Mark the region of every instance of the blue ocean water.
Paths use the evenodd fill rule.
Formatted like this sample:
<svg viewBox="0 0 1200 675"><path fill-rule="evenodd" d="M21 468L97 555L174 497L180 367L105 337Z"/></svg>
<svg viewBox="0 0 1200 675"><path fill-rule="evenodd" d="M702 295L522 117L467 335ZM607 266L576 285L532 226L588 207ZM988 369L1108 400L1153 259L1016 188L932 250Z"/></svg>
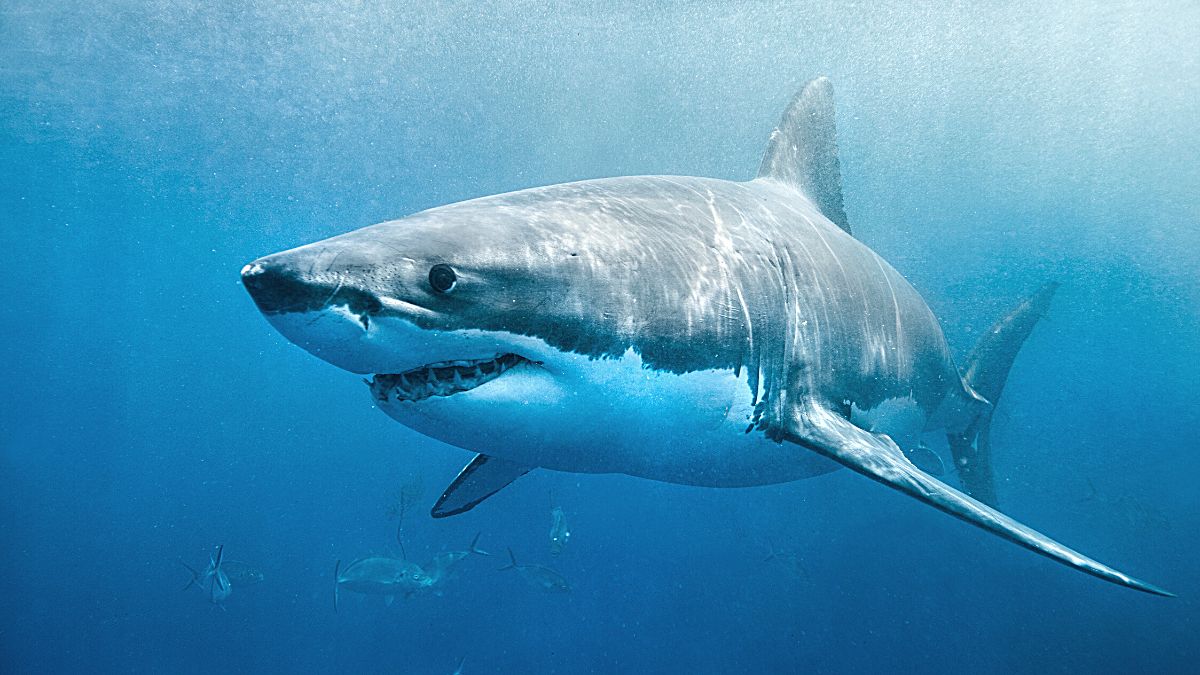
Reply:
<svg viewBox="0 0 1200 675"><path fill-rule="evenodd" d="M565 10L512 1L423 6L381 2L277 3L76 2L8 0L0 10L0 347L5 369L0 404L0 670L7 672L453 672L463 658L462 672L1192 672L1199 654L1197 383L1200 379L1200 51L1200 10L1192 3L825 4L672 2L651 10L584 2ZM242 264L265 254L451 201L543 184L601 176L657 173L750 178L787 98L807 79L825 73L835 82L847 211L857 234L923 291L959 354L1018 299L1051 278L1063 283L1049 315L1020 353L992 428L1004 511L1099 559L1179 593L1169 600L1118 588L1040 558L848 472L765 489L701 489L628 478L534 472L464 516L434 521L424 513L470 455L419 436L373 410L358 378L312 358L269 328L238 282ZM423 497L403 522L407 553L419 562L467 545L477 531L493 558L470 558L445 593L385 603L346 594L333 612L334 562L397 553L392 507L403 484L423 486ZM265 576L216 607L184 584L218 544ZM551 565L572 582L570 594L542 594L499 568L510 546L523 562ZM550 506L562 506L573 535L560 557L549 555ZM764 560L773 548L795 558Z"/></svg>

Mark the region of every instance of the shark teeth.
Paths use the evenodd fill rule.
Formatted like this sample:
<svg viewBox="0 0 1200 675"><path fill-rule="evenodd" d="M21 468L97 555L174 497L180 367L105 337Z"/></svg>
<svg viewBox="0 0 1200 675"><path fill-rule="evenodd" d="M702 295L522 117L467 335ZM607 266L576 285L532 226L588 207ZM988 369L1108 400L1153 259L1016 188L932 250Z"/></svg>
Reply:
<svg viewBox="0 0 1200 675"><path fill-rule="evenodd" d="M476 388L499 377L508 370L522 363L535 363L516 354L501 354L491 359L471 360L456 360L433 363L398 374L377 374L367 383L376 399L382 403L392 400L405 401L418 401L434 396L449 396Z"/></svg>

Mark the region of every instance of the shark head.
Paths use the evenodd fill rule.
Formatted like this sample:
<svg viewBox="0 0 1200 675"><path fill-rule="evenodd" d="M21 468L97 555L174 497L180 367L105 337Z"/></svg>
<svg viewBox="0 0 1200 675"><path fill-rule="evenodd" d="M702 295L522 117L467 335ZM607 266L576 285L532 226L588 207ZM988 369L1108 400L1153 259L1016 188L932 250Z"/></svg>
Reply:
<svg viewBox="0 0 1200 675"><path fill-rule="evenodd" d="M613 380L628 380L630 388L647 387L642 354L656 346L647 342L647 319L664 287L654 283L652 265L637 262L650 256L664 259L663 246L647 240L646 219L636 212L596 209L596 204L620 192L621 185L601 188L567 184L468 201L434 209L256 260L242 269L242 282L267 320L289 340L338 368L366 375L373 402L393 418L425 434L477 452L490 452L517 436L539 466L554 465L552 456L587 433L603 433L598 424L636 420L637 410L616 410L634 403L614 393ZM700 341L674 340L681 332L672 330L672 345L658 354L666 361L690 350L711 357ZM660 317L678 317L676 312L659 312Z"/></svg>
<svg viewBox="0 0 1200 675"><path fill-rule="evenodd" d="M441 399L487 396L494 400L539 398L553 393L553 373L545 367L555 354L535 335L545 335L555 323L555 309L570 297L578 276L578 253L564 237L554 235L518 213L502 218L503 210L469 203L426 212L401 220L383 223L254 261L243 268L242 281L263 314L285 337L318 357L348 371L372 375L370 390L380 404L401 402L432 409Z"/></svg>

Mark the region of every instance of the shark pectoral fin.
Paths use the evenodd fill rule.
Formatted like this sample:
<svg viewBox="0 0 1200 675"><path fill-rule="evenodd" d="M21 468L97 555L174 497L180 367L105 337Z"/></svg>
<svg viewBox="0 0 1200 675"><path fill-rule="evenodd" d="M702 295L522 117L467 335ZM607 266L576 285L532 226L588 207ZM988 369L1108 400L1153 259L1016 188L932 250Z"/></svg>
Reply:
<svg viewBox="0 0 1200 675"><path fill-rule="evenodd" d="M431 511L432 518L440 518L455 515L468 511L518 478L531 470L531 467L524 466L505 460L479 454L465 467L443 493Z"/></svg>
<svg viewBox="0 0 1200 675"><path fill-rule="evenodd" d="M843 417L817 406L809 406L795 412L785 435L786 439L808 448L866 476L1037 553L1107 581L1156 595L1174 596L1167 591L1124 574L1072 550L933 478L915 467L890 438L875 435L852 424Z"/></svg>

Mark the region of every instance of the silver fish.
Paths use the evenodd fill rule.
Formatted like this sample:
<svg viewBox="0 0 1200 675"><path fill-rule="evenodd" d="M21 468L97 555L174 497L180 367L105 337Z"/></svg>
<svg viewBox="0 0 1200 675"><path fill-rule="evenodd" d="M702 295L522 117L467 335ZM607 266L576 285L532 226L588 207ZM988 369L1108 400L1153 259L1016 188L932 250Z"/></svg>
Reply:
<svg viewBox="0 0 1200 675"><path fill-rule="evenodd" d="M503 570L515 569L528 584L543 591L553 593L565 593L571 590L570 584L563 576L554 570L540 565L529 565L519 564L510 547L508 551L511 563L498 569Z"/></svg>
<svg viewBox="0 0 1200 675"><path fill-rule="evenodd" d="M196 586L206 593L213 604L220 604L231 595L232 587L224 569L222 565L223 553L223 545L217 547L215 554L210 557L210 563L204 571L200 572L185 563L180 561L191 573L192 577L183 590Z"/></svg>
<svg viewBox="0 0 1200 675"><path fill-rule="evenodd" d="M419 565L405 560L385 557L370 557L354 561L343 570L339 560L335 567L335 580L334 607L337 612L339 597L339 590L343 587L349 591L362 594L383 596L389 605L397 594L407 598L432 586L434 581Z"/></svg>
<svg viewBox="0 0 1200 675"><path fill-rule="evenodd" d="M479 549L477 545L481 533L477 533L470 543L468 550L464 551L450 551L438 553L427 567L428 575L432 581L431 586L439 586L453 578L460 563L472 554L483 556L491 556L489 552Z"/></svg>
<svg viewBox="0 0 1200 675"><path fill-rule="evenodd" d="M222 568L232 586L248 586L260 583L265 579L264 574L258 569L245 562L233 560L223 562Z"/></svg>
<svg viewBox="0 0 1200 675"><path fill-rule="evenodd" d="M560 554L567 543L571 535L570 530L565 518L565 515L561 507L553 506L551 513L552 522L550 532L550 550L551 554L556 556Z"/></svg>

